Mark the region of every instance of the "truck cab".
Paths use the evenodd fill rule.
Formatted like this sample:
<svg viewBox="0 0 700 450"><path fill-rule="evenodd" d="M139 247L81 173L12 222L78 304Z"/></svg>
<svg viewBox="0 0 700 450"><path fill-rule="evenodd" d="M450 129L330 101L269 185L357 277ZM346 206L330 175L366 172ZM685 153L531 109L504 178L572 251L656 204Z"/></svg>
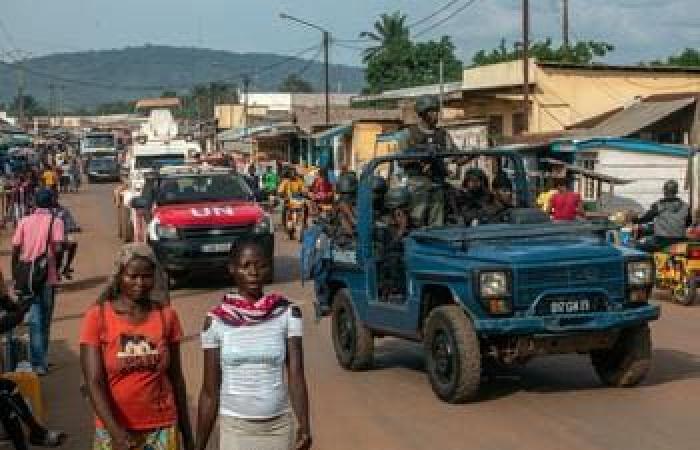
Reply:
<svg viewBox="0 0 700 450"><path fill-rule="evenodd" d="M449 153L420 149L371 160L361 173L356 202L356 229L351 241L331 225L317 226L305 233L302 254L302 275L314 280L317 316L330 316L334 349L340 365L349 370L367 369L373 362L374 339L389 336L424 342L427 374L436 395L444 401L458 403L476 399L487 367L523 364L534 357L550 354L579 353L588 355L601 380L608 385L627 386L638 384L648 371L651 355L651 336L647 323L660 317L660 307L649 303L653 281L653 263L649 255L634 250L615 246L605 240L606 227L583 222L553 223L543 212L530 208L531 197L521 156L506 149L465 153ZM430 201L405 207L412 218L416 208L427 211L436 206L440 223L413 222L406 233L397 237L392 231L392 212L385 209L381 193L373 189L379 177L391 189L412 188L412 175L425 181L422 192L411 191L412 201L421 196ZM494 199L490 186L495 178L509 180L512 195L501 210L465 211L474 207L464 186L466 171L480 170L489 181L483 199ZM401 171L410 164L420 166L420 173L410 175Z"/></svg>
<svg viewBox="0 0 700 450"><path fill-rule="evenodd" d="M208 272L226 269L232 244L243 235L255 235L261 243L273 268L274 246L274 232L271 219L256 201L244 178L228 169L199 167L165 167L157 173L147 176L142 194L133 200L131 206L142 211L146 221L147 241L152 247L159 260L175 282L194 272Z"/></svg>

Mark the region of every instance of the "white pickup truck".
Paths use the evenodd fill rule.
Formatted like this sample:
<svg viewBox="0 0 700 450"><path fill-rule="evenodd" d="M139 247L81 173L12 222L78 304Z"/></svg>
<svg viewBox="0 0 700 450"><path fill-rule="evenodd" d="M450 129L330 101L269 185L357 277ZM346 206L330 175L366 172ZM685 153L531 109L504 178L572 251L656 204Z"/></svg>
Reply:
<svg viewBox="0 0 700 450"><path fill-rule="evenodd" d="M130 206L131 200L141 194L147 173L157 171L162 167L184 165L195 154L201 153L201 149L198 143L184 138L178 135L178 127L169 110L163 109L153 109L150 114L149 120L143 124L127 156L126 163L128 170L128 176L125 183L117 193L116 200L118 211L118 235L124 242L141 241L145 239L143 225L139 219L139 215Z"/></svg>

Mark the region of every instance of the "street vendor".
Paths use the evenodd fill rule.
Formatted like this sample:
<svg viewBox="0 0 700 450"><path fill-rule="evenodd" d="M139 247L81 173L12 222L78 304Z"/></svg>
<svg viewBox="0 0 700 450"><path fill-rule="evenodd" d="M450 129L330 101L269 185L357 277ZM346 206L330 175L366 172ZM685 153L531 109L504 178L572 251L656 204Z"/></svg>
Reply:
<svg viewBox="0 0 700 450"><path fill-rule="evenodd" d="M685 240L687 227L691 225L690 209L687 203L678 197L679 186L676 180L669 180L663 184L663 198L653 204L646 213L634 221L637 225L653 224L653 235L642 238L638 244L638 248L650 252L657 251L675 243Z"/></svg>

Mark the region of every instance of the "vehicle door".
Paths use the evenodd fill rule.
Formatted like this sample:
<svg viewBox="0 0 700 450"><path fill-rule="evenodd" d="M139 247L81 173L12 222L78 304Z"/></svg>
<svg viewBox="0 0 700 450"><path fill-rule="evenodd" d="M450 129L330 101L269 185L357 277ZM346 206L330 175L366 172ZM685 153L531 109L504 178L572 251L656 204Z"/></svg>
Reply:
<svg viewBox="0 0 700 450"><path fill-rule="evenodd" d="M403 181L396 169L396 161L389 161L378 165L374 170L363 173L358 194L358 259L365 273L366 311L366 321L371 328L389 331L395 334L411 334L410 306L407 302L406 273L400 246L391 245L391 226L389 212L384 209L382 195L372 190L372 177L382 177L386 182L388 188L396 187Z"/></svg>

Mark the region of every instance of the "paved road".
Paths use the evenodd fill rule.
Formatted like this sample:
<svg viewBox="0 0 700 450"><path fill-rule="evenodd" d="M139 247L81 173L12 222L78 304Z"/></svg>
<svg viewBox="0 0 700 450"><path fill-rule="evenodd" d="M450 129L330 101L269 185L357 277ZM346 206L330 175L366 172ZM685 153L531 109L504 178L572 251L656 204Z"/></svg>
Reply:
<svg viewBox="0 0 700 450"><path fill-rule="evenodd" d="M305 347L316 444L317 449L350 450L367 449L390 450L428 449L539 450L582 449L626 450L697 449L700 441L700 307L683 308L664 302L663 319L652 326L655 344L653 373L643 387L622 390L601 388L585 357L573 356L543 358L487 386L485 398L477 404L454 406L441 403L433 396L423 370L423 359L418 345L386 339L377 344L377 368L367 373L351 373L341 370L334 359L327 320L317 325L311 318L310 289L299 284L296 266L296 246L278 238L277 281L274 288L286 293L306 307ZM52 360L58 365L53 373L42 380L52 426L67 430L73 437L67 449L89 449L92 430L90 410L79 394L78 331L83 310L92 303L110 268L118 244L115 234L115 214L110 200L111 185L91 185L82 194L66 196L66 203L72 206L86 232L81 235L76 280L64 285L59 296L52 338ZM185 328L184 361L191 402L194 406L201 379L198 334L205 311L215 304L226 287L211 280L198 280L198 286L176 292L173 299ZM9 258L2 260L6 269Z"/></svg>

